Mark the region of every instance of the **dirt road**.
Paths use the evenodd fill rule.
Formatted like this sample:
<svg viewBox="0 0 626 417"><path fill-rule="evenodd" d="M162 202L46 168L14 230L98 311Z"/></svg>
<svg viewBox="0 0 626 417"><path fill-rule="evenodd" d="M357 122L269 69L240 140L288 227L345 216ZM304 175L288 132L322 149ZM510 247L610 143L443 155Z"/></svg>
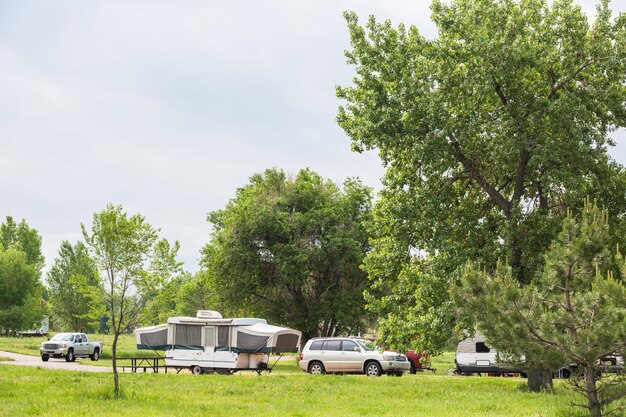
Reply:
<svg viewBox="0 0 626 417"><path fill-rule="evenodd" d="M43 362L39 356L32 356L0 351L0 357L6 357L12 359L11 361L0 361L0 364L27 366L40 367L50 369L57 369L78 371L99 372L110 372L112 368L103 366L83 365L78 358L75 362L67 362L63 359L55 359L51 358L48 362Z"/></svg>

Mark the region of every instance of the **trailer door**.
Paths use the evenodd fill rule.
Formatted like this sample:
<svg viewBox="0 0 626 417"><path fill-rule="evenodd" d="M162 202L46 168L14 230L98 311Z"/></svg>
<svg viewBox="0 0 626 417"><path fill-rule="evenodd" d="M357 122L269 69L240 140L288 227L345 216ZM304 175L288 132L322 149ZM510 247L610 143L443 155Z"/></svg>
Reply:
<svg viewBox="0 0 626 417"><path fill-rule="evenodd" d="M214 367L215 352L217 335L216 326L204 326L202 332L202 339L204 351L203 358L205 360L209 362L204 366L210 367Z"/></svg>

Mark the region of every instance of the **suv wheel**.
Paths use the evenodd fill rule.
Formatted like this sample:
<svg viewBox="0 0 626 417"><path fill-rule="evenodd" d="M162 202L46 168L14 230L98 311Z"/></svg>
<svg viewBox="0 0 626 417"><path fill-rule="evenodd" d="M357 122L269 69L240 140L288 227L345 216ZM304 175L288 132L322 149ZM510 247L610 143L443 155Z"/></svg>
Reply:
<svg viewBox="0 0 626 417"><path fill-rule="evenodd" d="M376 362L370 362L366 364L365 370L365 374L368 376L380 376L382 373L381 366Z"/></svg>
<svg viewBox="0 0 626 417"><path fill-rule="evenodd" d="M325 369L322 363L320 362L315 361L310 363L308 370L310 374L323 374L325 373Z"/></svg>

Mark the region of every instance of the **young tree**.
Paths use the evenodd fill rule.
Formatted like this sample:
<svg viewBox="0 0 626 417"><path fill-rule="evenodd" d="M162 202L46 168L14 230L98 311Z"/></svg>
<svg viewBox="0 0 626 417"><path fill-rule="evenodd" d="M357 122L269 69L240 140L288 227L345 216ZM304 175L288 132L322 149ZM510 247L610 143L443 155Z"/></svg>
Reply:
<svg viewBox="0 0 626 417"><path fill-rule="evenodd" d="M161 285L164 278L169 272L168 268L175 264L172 260L175 256L179 244L175 244L173 248L162 240L158 240L157 231L139 214L130 216L119 206L109 204L105 209L94 214L90 231L81 223L83 235L96 260L99 269L103 274L106 304L110 314L110 327L114 336L111 348L115 398L119 396L119 380L117 370L117 344L119 336L133 326L153 290Z"/></svg>
<svg viewBox="0 0 626 417"><path fill-rule="evenodd" d="M624 378L620 376L602 376L601 360L607 356L626 353L626 287L622 280L613 278L616 265L622 262L620 257L616 258L611 254L608 214L587 201L579 222L570 215L564 220L562 230L545 255L545 267L532 283L522 287L515 278L511 267L500 266L493 275L468 264L463 275L462 285L454 292L459 301L477 320L478 328L499 351L518 356L530 351L542 352L557 367L573 363L577 364L577 372L571 375L570 381L576 390L584 394L587 402L581 405L588 409L592 417L601 417L603 409L608 412L608 405L625 394Z"/></svg>
<svg viewBox="0 0 626 417"><path fill-rule="evenodd" d="M595 195L600 203L610 206L620 223L626 208L626 177L622 168L607 157L608 132L626 125L624 106L626 99L626 16L612 20L607 0L599 3L596 19L591 26L581 9L568 0L556 0L550 5L546 0L454 0L449 3L437 0L432 3L432 18L439 32L433 40L422 37L416 27L394 29L389 22L379 23L371 16L366 28L360 26L354 13L346 13L352 48L346 55L357 71L353 86L337 88L337 95L346 101L338 115L339 125L351 136L354 150L377 149L387 169L371 227L372 247L365 268L379 290L371 295L379 299L392 291L398 276L411 281L413 287L425 286L437 292L433 309L419 308L432 302L426 291L418 292L405 301L415 303L414 320L453 324L456 312L447 291L467 259L477 260L492 270L499 259L509 259L515 280L526 285L543 264L542 254L559 231L559 220L568 208L575 208L585 195ZM448 267L416 274L415 253L445 257ZM424 333L417 343L433 347L445 339L443 334ZM375 312L383 317L403 304L381 302ZM617 225L612 241L623 239L624 225ZM422 279L439 280L440 284L423 283ZM448 336L454 335L449 325Z"/></svg>
<svg viewBox="0 0 626 417"><path fill-rule="evenodd" d="M235 312L261 315L273 321L301 330L305 339L321 335L328 336L340 333L357 333L364 325L363 290L367 288L367 278L359 267L368 249L368 237L362 223L369 215L371 202L370 190L355 180L347 180L342 189L307 169L302 170L292 179L278 169L269 169L263 174L252 175L249 184L237 190L237 194L224 209L210 213L208 217L214 228L210 243L203 248L202 264L209 272L223 302Z"/></svg>
<svg viewBox="0 0 626 417"><path fill-rule="evenodd" d="M47 280L49 291L49 304L51 312L62 329L84 332L93 332L98 326L100 317L93 314L95 304L104 302L102 283L97 269L95 260L90 257L87 247L82 242L78 242L73 246L69 241L62 241L58 255L48 273Z"/></svg>

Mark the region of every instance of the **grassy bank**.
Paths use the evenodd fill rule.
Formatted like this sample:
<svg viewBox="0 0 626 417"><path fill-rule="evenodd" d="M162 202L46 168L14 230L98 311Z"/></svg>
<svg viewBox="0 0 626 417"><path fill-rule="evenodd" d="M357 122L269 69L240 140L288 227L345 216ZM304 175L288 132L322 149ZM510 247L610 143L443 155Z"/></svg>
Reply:
<svg viewBox="0 0 626 417"><path fill-rule="evenodd" d="M46 370L0 364L0 416L36 415L55 416L66 413L105 416L167 415L206 416L382 416L548 416L563 417L573 415L567 405L572 399L562 383L557 384L555 392L538 394L525 391L525 380L498 378L469 378L422 374L414 376L369 378L361 375L329 375L313 376L302 373L274 375L239 374L232 376L206 375L201 376L165 374L121 374L122 399L111 400L112 375L108 374Z"/></svg>

